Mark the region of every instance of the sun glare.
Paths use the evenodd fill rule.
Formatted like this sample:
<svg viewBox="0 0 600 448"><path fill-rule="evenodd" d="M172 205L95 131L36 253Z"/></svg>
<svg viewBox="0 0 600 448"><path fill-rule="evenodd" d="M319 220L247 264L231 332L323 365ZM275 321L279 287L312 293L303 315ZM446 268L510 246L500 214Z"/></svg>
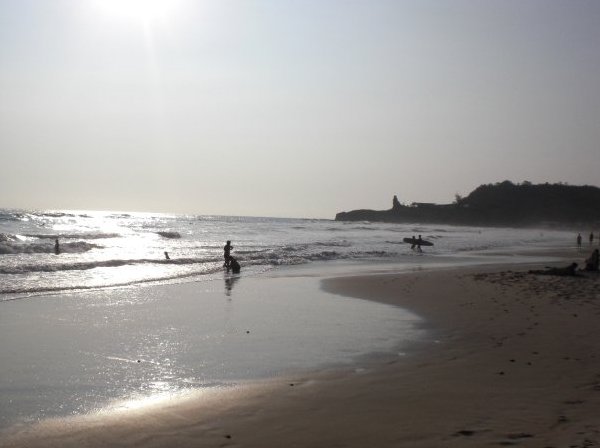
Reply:
<svg viewBox="0 0 600 448"><path fill-rule="evenodd" d="M102 11L107 14L117 18L133 20L148 24L159 21L164 21L176 11L179 2L176 0L96 0L95 5Z"/></svg>

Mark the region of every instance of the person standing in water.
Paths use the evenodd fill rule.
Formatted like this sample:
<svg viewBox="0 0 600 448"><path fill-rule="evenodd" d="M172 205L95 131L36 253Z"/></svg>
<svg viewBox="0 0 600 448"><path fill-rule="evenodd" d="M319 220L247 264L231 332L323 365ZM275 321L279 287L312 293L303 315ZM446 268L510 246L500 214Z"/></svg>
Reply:
<svg viewBox="0 0 600 448"><path fill-rule="evenodd" d="M54 246L55 253L57 256L60 252L59 241L58 239L55 239L55 248Z"/></svg>
<svg viewBox="0 0 600 448"><path fill-rule="evenodd" d="M593 231L592 231L589 236L589 241L590 247L593 243L594 237Z"/></svg>
<svg viewBox="0 0 600 448"><path fill-rule="evenodd" d="M581 248L582 238L580 232L577 237L577 245L580 249Z"/></svg>
<svg viewBox="0 0 600 448"><path fill-rule="evenodd" d="M233 248L233 246L231 246L231 242L229 239L224 247L224 267L229 268L230 264L230 253Z"/></svg>

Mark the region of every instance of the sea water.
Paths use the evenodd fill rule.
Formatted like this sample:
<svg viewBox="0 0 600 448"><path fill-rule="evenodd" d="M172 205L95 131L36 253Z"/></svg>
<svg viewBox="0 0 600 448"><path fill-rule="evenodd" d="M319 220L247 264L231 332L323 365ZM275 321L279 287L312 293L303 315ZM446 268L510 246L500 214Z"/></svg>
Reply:
<svg viewBox="0 0 600 448"><path fill-rule="evenodd" d="M490 259L489 252L509 254L527 247L568 245L573 235L559 231L393 224L323 220L66 211L44 212L1 210L0 219L0 429L44 419L135 407L159 397L173 397L192 390L228 387L250 380L344 365L361 370L360 359L369 354L403 355L406 344L423 337L420 318L398 307L337 296L320 290L315 274L332 275L367 266L409 269L425 266L480 263ZM233 275L223 270L223 244L231 239L233 254L243 267L240 275ZM419 235L435 244L418 253L402 242L403 237ZM55 254L55 239L59 240L59 253Z"/></svg>
<svg viewBox="0 0 600 448"><path fill-rule="evenodd" d="M161 399L184 397L193 391L225 389L245 384L249 381L291 375L330 367L360 369L364 355L396 356L408 342L417 340L422 336L417 317L399 308L324 293L313 278L237 277L233 285L222 280L174 285L140 285L131 287L79 291L0 303L0 432L16 424L29 424L48 418L125 410Z"/></svg>
<svg viewBox="0 0 600 448"><path fill-rule="evenodd" d="M561 245L571 241L572 235L564 231L459 227L435 225L396 224L361 222L338 222L330 220L181 215L141 213L75 211L48 211L44 212L0 210L0 301L32 294L128 285L150 282L187 282L222 274L223 246L230 239L234 248L232 253L243 267L245 273L257 274L281 266L309 264L317 261L384 262L406 265L442 260L449 262L489 250ZM414 252L401 239L419 235L435 244L424 253ZM55 254L55 239L59 241L59 255Z"/></svg>

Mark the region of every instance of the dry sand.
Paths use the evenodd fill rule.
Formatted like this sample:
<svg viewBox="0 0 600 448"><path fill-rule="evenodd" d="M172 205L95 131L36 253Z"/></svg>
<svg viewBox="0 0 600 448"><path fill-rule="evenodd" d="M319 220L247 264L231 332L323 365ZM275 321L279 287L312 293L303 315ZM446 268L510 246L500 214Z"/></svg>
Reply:
<svg viewBox="0 0 600 448"><path fill-rule="evenodd" d="M475 447L487 446L578 447L600 446L600 274L572 278L529 275L525 266L481 268L339 278L324 281L323 287L330 292L400 305L424 317L432 339L416 346L407 356L373 360L370 370L325 372L277 380L157 409L106 417L95 417L47 423L29 432L1 442L0 446L71 446L310 447Z"/></svg>

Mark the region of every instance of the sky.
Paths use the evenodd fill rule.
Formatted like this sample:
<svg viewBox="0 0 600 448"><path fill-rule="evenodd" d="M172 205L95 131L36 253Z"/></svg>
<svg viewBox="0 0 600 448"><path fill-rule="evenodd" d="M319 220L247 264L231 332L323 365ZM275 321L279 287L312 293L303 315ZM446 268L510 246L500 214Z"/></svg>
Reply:
<svg viewBox="0 0 600 448"><path fill-rule="evenodd" d="M600 2L592 0L413 0L0 0L0 207L13 208L142 211L178 213L319 218L333 218L337 212L360 208L389 209L395 194L402 203L426 202L449 203L480 185L505 180L600 185Z"/></svg>

